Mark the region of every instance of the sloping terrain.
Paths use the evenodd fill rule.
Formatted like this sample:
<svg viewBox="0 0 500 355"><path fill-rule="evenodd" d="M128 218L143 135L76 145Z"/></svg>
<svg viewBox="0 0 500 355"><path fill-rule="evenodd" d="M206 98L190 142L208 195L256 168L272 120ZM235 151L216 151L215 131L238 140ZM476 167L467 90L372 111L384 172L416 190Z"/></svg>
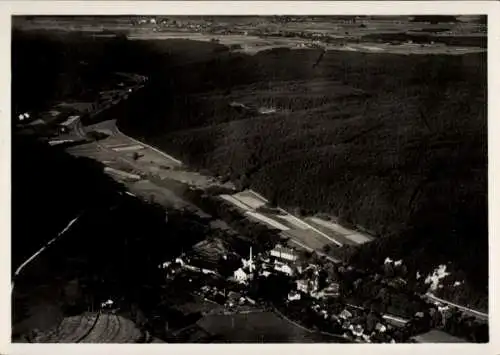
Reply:
<svg viewBox="0 0 500 355"><path fill-rule="evenodd" d="M368 265L391 255L405 258L415 267L432 269L440 262L453 261L458 269L465 271L472 286L485 292L487 281L487 131L486 108L486 53L457 56L372 54L356 52L274 49L251 55L224 51L219 44L177 40L127 41L120 39L119 45L104 47L95 62L115 63L117 70L132 69L151 78L149 87L131 100L130 104L113 112L124 132L158 147L192 165L235 180L243 187L250 186L284 208L300 207L305 213L325 212L338 217L343 224L362 225L383 238L362 248L357 261ZM59 45L72 47L74 43L61 41ZM33 57L28 57L24 65L33 65Z"/></svg>
<svg viewBox="0 0 500 355"><path fill-rule="evenodd" d="M307 213L326 212L339 217L343 223L363 226L384 237L397 236L401 242L388 247L370 249L369 258L380 260L388 254L402 256L411 250L413 259L425 268L450 260L457 262L459 269L471 271L471 281L485 286L487 271L487 187L486 67L484 55L444 56L407 56L337 52L328 52L315 67L320 51L279 49L250 56L233 54L199 64L175 68L141 98L141 108L124 115L121 125L126 132L143 138L191 164L238 181L242 187L249 186L287 208L301 207ZM276 108L276 114L260 114L230 104L237 101L245 106Z"/></svg>

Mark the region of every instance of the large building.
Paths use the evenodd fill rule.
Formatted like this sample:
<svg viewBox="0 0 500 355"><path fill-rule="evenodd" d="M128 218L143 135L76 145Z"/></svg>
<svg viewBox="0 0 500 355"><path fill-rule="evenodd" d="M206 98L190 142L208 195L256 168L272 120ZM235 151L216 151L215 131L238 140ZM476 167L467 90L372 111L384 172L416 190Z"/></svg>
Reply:
<svg viewBox="0 0 500 355"><path fill-rule="evenodd" d="M271 251L270 255L274 257L280 259L292 262L296 261L298 257L296 253L293 249L285 247L279 244L275 246L275 248Z"/></svg>

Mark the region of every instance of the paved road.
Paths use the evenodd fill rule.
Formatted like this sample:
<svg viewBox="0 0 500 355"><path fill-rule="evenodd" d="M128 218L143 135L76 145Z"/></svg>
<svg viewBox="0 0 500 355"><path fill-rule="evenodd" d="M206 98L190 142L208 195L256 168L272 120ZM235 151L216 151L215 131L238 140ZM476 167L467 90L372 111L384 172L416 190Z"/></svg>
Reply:
<svg viewBox="0 0 500 355"><path fill-rule="evenodd" d="M425 296L430 300L440 302L451 306L459 309L465 313L472 316L485 321L488 321L489 317L490 316L486 313L482 312L451 302L443 299L436 296L431 293L427 293Z"/></svg>

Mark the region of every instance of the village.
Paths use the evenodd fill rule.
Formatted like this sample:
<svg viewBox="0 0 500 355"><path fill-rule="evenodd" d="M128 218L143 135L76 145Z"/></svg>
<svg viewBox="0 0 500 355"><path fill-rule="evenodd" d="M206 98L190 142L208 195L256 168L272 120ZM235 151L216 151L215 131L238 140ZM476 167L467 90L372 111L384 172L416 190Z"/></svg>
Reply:
<svg viewBox="0 0 500 355"><path fill-rule="evenodd" d="M279 244L269 251L253 255L251 246L247 258L242 258L240 266L227 278L222 277L216 270L204 269L191 264L190 256L182 255L158 266L164 270L166 279L171 280L181 277L188 278L194 294L201 297L207 302L216 303L223 306L223 314L247 313L264 309L272 310L282 317L295 324L321 333L343 337L351 342L372 343L416 342L427 341L427 336L443 342L462 342L463 340L444 332L447 322L456 322L458 312L447 305L436 302L430 302L416 296L414 301L420 304L412 308L418 310L409 317L405 318L398 315L385 313L373 302L359 303L355 293L363 294L361 282L374 282L386 286L385 291L403 289L407 283L400 275L404 274L405 267L401 260L395 261L388 258L382 266L387 272L383 275L376 273L363 278L352 266L334 264L324 258L304 259L295 249ZM437 282L435 278L429 277L423 283L428 284ZM194 274L204 274L203 281L198 281ZM350 283L354 276L355 281Z"/></svg>

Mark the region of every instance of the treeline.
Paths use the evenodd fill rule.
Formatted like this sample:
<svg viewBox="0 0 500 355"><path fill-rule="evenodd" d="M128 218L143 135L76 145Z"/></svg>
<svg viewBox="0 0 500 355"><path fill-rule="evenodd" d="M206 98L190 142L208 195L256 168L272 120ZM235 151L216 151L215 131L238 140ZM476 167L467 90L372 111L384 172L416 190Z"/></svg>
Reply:
<svg viewBox="0 0 500 355"><path fill-rule="evenodd" d="M486 54L454 56L436 55L416 55L412 56L342 52L327 52L318 64L319 50L270 50L250 56L242 53L215 54L214 49L220 44L189 41L121 41L121 53L130 53L129 58L117 62L150 76L149 87L115 115L123 132L145 140L195 166L236 181L243 187L249 186L267 196L284 208L301 208L309 213L325 212L354 225L361 225L384 237L360 253L359 262L367 265L391 254L411 259L418 265L434 267L442 260L455 262L471 283L484 290L487 282L487 145L486 108ZM229 106L232 101L265 104L277 96L286 110L270 115L247 114ZM362 95L342 100L342 94L359 91ZM272 91L272 87L280 87L279 95ZM329 80L334 81L337 88L327 84Z"/></svg>

